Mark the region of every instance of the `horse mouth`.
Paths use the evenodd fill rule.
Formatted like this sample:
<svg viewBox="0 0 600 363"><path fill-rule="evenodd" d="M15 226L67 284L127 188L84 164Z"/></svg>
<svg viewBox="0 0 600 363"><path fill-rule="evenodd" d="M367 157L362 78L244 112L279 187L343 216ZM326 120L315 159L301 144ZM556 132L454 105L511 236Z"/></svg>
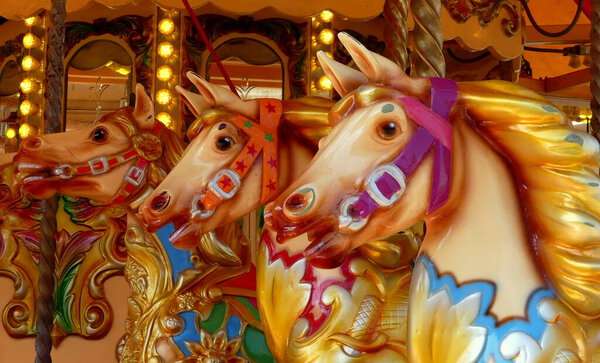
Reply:
<svg viewBox="0 0 600 363"><path fill-rule="evenodd" d="M174 247L182 249L191 249L197 246L199 241L200 232L201 226L198 224L192 222L186 221L180 224L175 223L177 229L170 235L169 240Z"/></svg>
<svg viewBox="0 0 600 363"><path fill-rule="evenodd" d="M57 178L54 172L53 168L45 167L35 164L26 163L22 162L18 162L17 167L18 173L24 178L22 179L24 186L35 182L44 181L50 179L55 179Z"/></svg>

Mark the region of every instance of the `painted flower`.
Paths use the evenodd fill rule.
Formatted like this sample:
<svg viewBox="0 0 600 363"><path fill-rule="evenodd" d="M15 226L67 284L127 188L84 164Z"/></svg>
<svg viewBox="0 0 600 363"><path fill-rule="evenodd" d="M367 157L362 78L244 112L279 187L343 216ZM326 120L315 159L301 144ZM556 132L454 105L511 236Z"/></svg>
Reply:
<svg viewBox="0 0 600 363"><path fill-rule="evenodd" d="M239 337L229 340L227 338L225 331L222 330L213 335L201 329L200 336L201 334L200 342L196 342L186 341L185 343L192 355L176 362L177 363L237 363L248 362L245 358L237 355L241 346L241 341Z"/></svg>

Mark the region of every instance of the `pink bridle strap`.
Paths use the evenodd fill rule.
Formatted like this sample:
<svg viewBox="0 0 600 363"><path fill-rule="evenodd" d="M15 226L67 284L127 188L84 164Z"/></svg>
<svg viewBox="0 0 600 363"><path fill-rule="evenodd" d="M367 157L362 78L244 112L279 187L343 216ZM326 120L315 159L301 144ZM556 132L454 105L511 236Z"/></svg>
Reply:
<svg viewBox="0 0 600 363"><path fill-rule="evenodd" d="M416 133L399 155L390 163L376 168L368 177L364 190L352 205L354 215L364 220L372 214L377 208L389 206L398 199L406 187L406 180L410 177L432 148L434 149L434 160L431 195L428 213L433 212L443 205L448 199L450 187L452 137L453 133L452 127L448 120L451 111L458 97L458 88L455 82L447 79L439 78L431 78L432 91L431 96L431 110L413 97L404 97L399 100L404 106L406 114L420 126Z"/></svg>

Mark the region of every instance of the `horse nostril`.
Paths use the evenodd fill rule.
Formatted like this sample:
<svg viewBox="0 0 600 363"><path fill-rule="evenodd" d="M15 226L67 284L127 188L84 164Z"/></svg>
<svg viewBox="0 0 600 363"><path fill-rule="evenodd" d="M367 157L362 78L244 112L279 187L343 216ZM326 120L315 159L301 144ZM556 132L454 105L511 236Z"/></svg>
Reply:
<svg viewBox="0 0 600 363"><path fill-rule="evenodd" d="M170 197L167 191L163 191L158 195L151 200L150 207L154 212L159 212L165 209L168 205L170 201Z"/></svg>
<svg viewBox="0 0 600 363"><path fill-rule="evenodd" d="M291 196L286 202L286 208L292 212L298 212L304 209L306 205L306 196L302 194L296 193Z"/></svg>
<svg viewBox="0 0 600 363"><path fill-rule="evenodd" d="M41 147L42 143L42 142L41 138L37 137L29 137L22 141L25 148L30 149L37 149Z"/></svg>
<svg viewBox="0 0 600 363"><path fill-rule="evenodd" d="M304 187L299 189L292 195L286 200L284 213L286 212L291 214L295 216L301 216L309 212L312 208L315 202L315 197L316 197L314 189L310 187Z"/></svg>

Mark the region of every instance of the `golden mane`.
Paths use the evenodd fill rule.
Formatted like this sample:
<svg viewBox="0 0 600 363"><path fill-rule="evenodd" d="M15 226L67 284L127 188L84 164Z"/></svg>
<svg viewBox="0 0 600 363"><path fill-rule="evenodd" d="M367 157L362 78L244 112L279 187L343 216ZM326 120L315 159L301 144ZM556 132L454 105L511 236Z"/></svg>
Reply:
<svg viewBox="0 0 600 363"><path fill-rule="evenodd" d="M318 97L303 97L298 99L283 100L283 107L282 121L283 131L294 135L307 144L316 149L320 139L328 134L331 128L328 119L328 115L331 108L335 102L329 99ZM188 129L188 138L191 140L196 136L203 125L210 125L220 119L235 117L235 113L226 110L215 108L210 108L203 111L201 117L195 120Z"/></svg>
<svg viewBox="0 0 600 363"><path fill-rule="evenodd" d="M502 81L459 83L459 104L463 105L474 126L495 149L510 161L521 198L522 205L529 227L534 251L548 279L561 299L568 303L578 313L589 318L600 316L600 179L598 173L600 158L598 141L590 135L572 129L564 113L540 95L514 84Z"/></svg>
<svg viewBox="0 0 600 363"><path fill-rule="evenodd" d="M153 188L157 186L176 165L184 151L185 145L175 132L165 127L159 136L163 149L163 153L160 159L152 163L151 161L148 176L148 180L149 186ZM131 137L139 131L133 117L133 107L127 106L119 109L100 118L99 122L115 122L121 125ZM157 120L156 122L161 122Z"/></svg>

